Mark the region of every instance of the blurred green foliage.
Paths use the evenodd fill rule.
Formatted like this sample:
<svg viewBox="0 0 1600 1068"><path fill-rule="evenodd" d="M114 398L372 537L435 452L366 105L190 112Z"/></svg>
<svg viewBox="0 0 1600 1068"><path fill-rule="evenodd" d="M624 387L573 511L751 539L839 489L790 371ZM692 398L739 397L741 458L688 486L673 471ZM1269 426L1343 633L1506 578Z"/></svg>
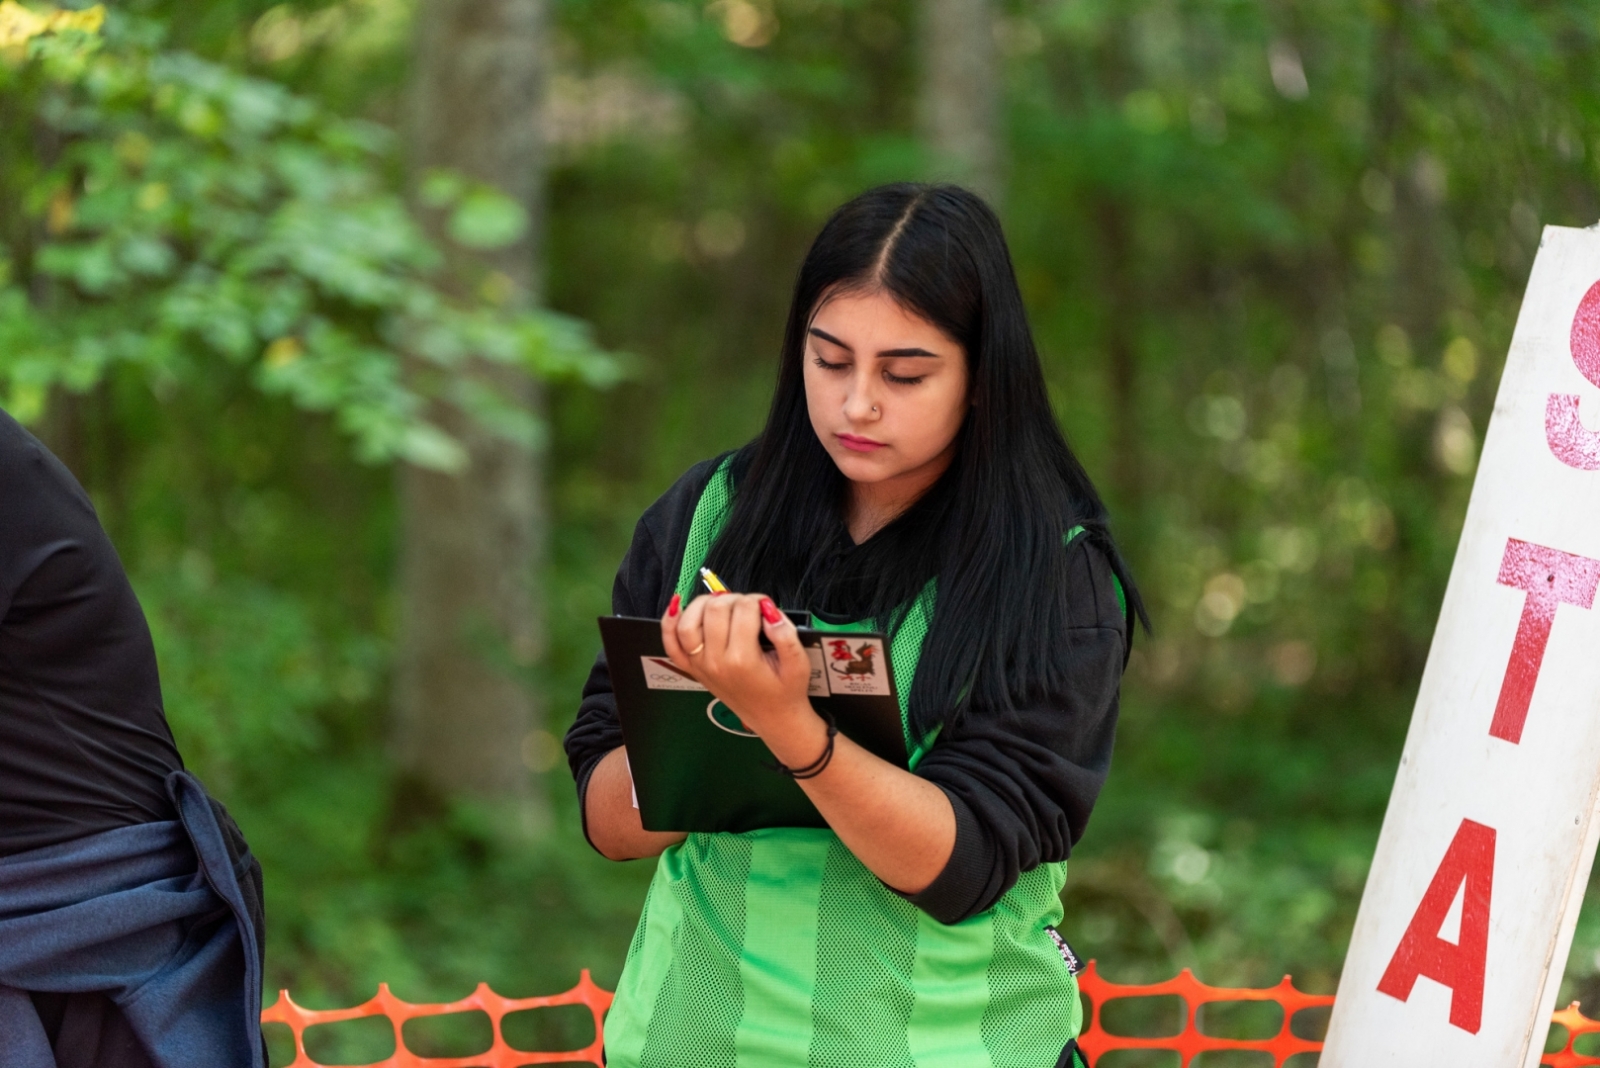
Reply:
<svg viewBox="0 0 1600 1068"><path fill-rule="evenodd" d="M557 826L509 838L484 813L423 798L393 777L384 749L394 547L392 482L351 452L395 455L397 378L353 371L395 339L428 263L401 212L389 135L403 100L409 9L404 0L139 2L124 5L143 20L93 54L119 78L51 75L49 62L0 67L0 216L8 271L1 357L12 406L28 382L90 388L70 404L76 463L136 579L156 630L172 724L191 760L235 810L268 869L271 980L313 1005L353 1004L386 979L405 997L459 997L480 978L511 994L564 989L584 965L614 983L650 865L606 865L581 842L566 774L550 762L597 643L593 625L637 515L686 465L749 438L762 421L789 284L805 244L832 206L869 183L933 175L914 136L917 83L912 0L559 0L554 16L546 266L550 307L592 325L601 345L638 354L637 378L608 391L562 383L550 395L552 647L540 680L556 717L525 751L556 801ZM1159 978L1191 964L1210 982L1267 984L1290 971L1310 990L1332 990L1381 818L1470 490L1473 467L1541 224L1588 225L1600 216L1600 20L1579 0L1269 4L1172 0L1003 0L994 33L1003 58L1008 175L1002 212L1062 422L1105 491L1158 626L1135 650L1113 776L1068 878L1066 934L1116 980ZM432 191L462 207L457 236L495 240L520 222L442 179ZM1600 915L1584 913L1563 996L1600 996ZM292 334L306 378L279 376L261 350ZM73 218L50 233L64 189ZM260 325L280 305L297 327Z"/></svg>
<svg viewBox="0 0 1600 1068"><path fill-rule="evenodd" d="M531 446L538 432L532 412L519 412L458 371L470 356L520 364L546 377L576 373L599 385L615 380L615 361L593 350L582 326L554 314L499 307L493 278L483 279L482 296L468 303L447 299L429 275L439 259L384 178L390 136L374 124L334 117L305 97L184 52L162 51L159 23L112 14L102 36L72 32L40 35L20 46L26 54L0 66L0 89L14 106L0 133L13 166L5 172L5 247L0 269L0 372L9 409L25 420L39 417L52 387L82 393L121 363L159 392L173 393L219 360L243 369L261 391L288 396L303 410L332 412L364 461L396 459L447 469L465 461L461 447L425 417L423 398L434 395L478 413L487 424ZM503 195L440 173L424 183L423 202L449 214L448 229L461 244L481 248L509 245L527 228L520 207ZM403 374L401 352L415 361Z"/></svg>

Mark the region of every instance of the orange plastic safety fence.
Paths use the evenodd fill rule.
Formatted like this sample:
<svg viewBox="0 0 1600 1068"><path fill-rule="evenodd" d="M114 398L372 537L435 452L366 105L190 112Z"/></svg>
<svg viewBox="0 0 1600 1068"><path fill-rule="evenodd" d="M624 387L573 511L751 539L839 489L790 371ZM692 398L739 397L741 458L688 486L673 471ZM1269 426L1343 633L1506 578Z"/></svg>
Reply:
<svg viewBox="0 0 1600 1068"><path fill-rule="evenodd" d="M595 984L586 968L577 986L559 995L514 999L498 996L484 983L465 999L447 1004L412 1004L395 997L383 983L376 996L361 1006L339 1010L309 1010L295 1004L287 991L281 991L277 1003L262 1012L262 1021L281 1023L292 1028L297 1058L285 1068L322 1068L305 1051L304 1034L309 1026L375 1016L387 1017L394 1026L396 1052L391 1058L358 1068L519 1068L535 1064L585 1063L602 1066L603 1020L614 995ZM1188 1068L1199 1053L1224 1050L1269 1052L1278 1068L1295 1054L1320 1052L1324 1043L1292 1034L1291 1024L1298 1011L1333 1005L1333 995L1312 995L1297 990L1288 976L1272 988L1222 988L1200 983L1187 968L1173 979L1153 984L1116 984L1101 977L1093 960L1079 977L1080 988L1092 1004L1078 1043L1094 1064L1104 1053L1120 1050L1149 1050L1179 1052L1182 1068ZM583 1004L592 1014L596 1037L588 1046L572 1051L519 1051L506 1044L502 1032L503 1016L519 1010ZM476 1010L484 1011L492 1021L495 1042L487 1052L468 1057L433 1058L417 1056L405 1047L402 1031L405 1020ZM1185 1024L1179 1034L1159 1037L1113 1035L1103 1027L1102 1012L1105 1004L1116 999L1177 996L1184 1002ZM1250 1040L1228 1039L1205 1034L1196 1027L1199 1006L1219 1002L1274 1002L1284 1010L1280 1031L1270 1038ZM1539 1064L1545 1068L1600 1068L1600 1057L1576 1053L1573 1046L1579 1036L1600 1032L1600 1022L1584 1017L1577 1002L1553 1014L1552 1022L1566 1028L1569 1037L1563 1050L1546 1054Z"/></svg>
<svg viewBox="0 0 1600 1068"><path fill-rule="evenodd" d="M1555 1012L1552 1018L1552 1023L1566 1027L1568 1034L1566 1044L1562 1050L1546 1054L1540 1063L1551 1068L1585 1068L1589 1066L1600 1066L1600 1056L1580 1054L1574 1051L1574 1045L1578 1037L1585 1034L1600 1033L1600 1021L1590 1019L1579 1012L1579 1002L1573 1002L1566 1009Z"/></svg>
<svg viewBox="0 0 1600 1068"><path fill-rule="evenodd" d="M1322 1042L1295 1036L1290 1029L1294 1015L1304 1009L1333 1005L1333 995L1311 995L1297 990L1287 975L1278 986L1263 989L1214 987L1199 982L1187 968L1173 979L1153 984L1115 984L1099 976L1096 963L1092 960L1079 977L1080 990L1091 1000L1090 1014L1078 1042L1092 1061L1113 1050L1158 1050L1179 1052L1181 1068L1188 1068L1198 1053L1222 1050L1245 1050L1266 1052L1274 1057L1274 1068L1280 1068L1288 1058L1300 1053L1320 1051ZM1112 1034L1103 1027L1103 1006L1115 999L1167 996L1177 995L1184 1003L1184 1027L1178 1034L1160 1037L1137 1037ZM1197 1013L1200 1005L1218 1002L1252 1002L1274 1002L1283 1008L1283 1021L1278 1033L1268 1039L1250 1040L1226 1039L1205 1034L1197 1028Z"/></svg>
<svg viewBox="0 0 1600 1068"><path fill-rule="evenodd" d="M262 1012L262 1022L286 1024L293 1032L297 1058L285 1068L323 1068L305 1052L305 1030L311 1026L368 1017L387 1017L393 1025L396 1052L389 1058L360 1068L521 1068L528 1065L586 1063L601 1067L602 1019L614 995L595 984L585 968L576 987L556 995L515 999L498 996L485 983L461 1001L438 1004L412 1004L393 995L387 984L380 984L377 996L357 1007L333 1010L308 1010L294 1003L287 990L280 991L278 1001ZM503 1017L512 1012L577 1004L587 1007L593 1018L595 1038L586 1048L568 1051L522 1051L507 1045L502 1030ZM401 1029L407 1020L476 1010L484 1011L492 1021L494 1041L490 1049L474 1056L441 1058L422 1057L407 1050Z"/></svg>

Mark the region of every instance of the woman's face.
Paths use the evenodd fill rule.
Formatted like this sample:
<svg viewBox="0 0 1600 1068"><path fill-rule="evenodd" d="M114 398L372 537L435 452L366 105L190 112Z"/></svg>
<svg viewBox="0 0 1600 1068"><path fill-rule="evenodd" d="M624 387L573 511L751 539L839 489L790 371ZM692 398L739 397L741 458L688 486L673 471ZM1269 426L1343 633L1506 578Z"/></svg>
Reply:
<svg viewBox="0 0 1600 1068"><path fill-rule="evenodd" d="M918 492L935 482L953 458L956 437L968 409L968 373L965 349L931 322L907 310L883 291L847 292L825 298L813 317L807 339L804 379L809 416L818 437L843 474L855 484L889 490L894 482Z"/></svg>

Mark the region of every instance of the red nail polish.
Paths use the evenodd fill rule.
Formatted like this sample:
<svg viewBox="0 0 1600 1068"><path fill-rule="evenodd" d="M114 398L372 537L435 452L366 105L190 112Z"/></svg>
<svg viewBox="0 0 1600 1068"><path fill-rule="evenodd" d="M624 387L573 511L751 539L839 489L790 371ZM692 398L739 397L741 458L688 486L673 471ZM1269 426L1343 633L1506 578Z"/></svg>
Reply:
<svg viewBox="0 0 1600 1068"><path fill-rule="evenodd" d="M774 603L768 598L762 598L760 602L760 608L763 618L770 624L777 624L783 619L782 615L776 607Z"/></svg>
<svg viewBox="0 0 1600 1068"><path fill-rule="evenodd" d="M667 616L672 617L677 616L679 612L681 599L679 593L674 593L669 603L667 610Z"/></svg>
<svg viewBox="0 0 1600 1068"><path fill-rule="evenodd" d="M727 591L724 590L712 591L712 597L719 597L725 594Z"/></svg>

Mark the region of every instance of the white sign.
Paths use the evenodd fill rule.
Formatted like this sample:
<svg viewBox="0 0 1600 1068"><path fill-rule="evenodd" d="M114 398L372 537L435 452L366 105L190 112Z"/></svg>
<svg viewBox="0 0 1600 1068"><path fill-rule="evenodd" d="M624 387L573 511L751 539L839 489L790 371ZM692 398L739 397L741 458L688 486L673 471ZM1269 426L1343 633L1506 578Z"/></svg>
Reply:
<svg viewBox="0 0 1600 1068"><path fill-rule="evenodd" d="M1538 1064L1600 832L1600 606L1600 428L1600 378L1600 230L1546 228L1508 356L1453 570L1342 976L1320 1066L1327 1068L1449 1066L1456 1068L1533 1068Z"/></svg>

